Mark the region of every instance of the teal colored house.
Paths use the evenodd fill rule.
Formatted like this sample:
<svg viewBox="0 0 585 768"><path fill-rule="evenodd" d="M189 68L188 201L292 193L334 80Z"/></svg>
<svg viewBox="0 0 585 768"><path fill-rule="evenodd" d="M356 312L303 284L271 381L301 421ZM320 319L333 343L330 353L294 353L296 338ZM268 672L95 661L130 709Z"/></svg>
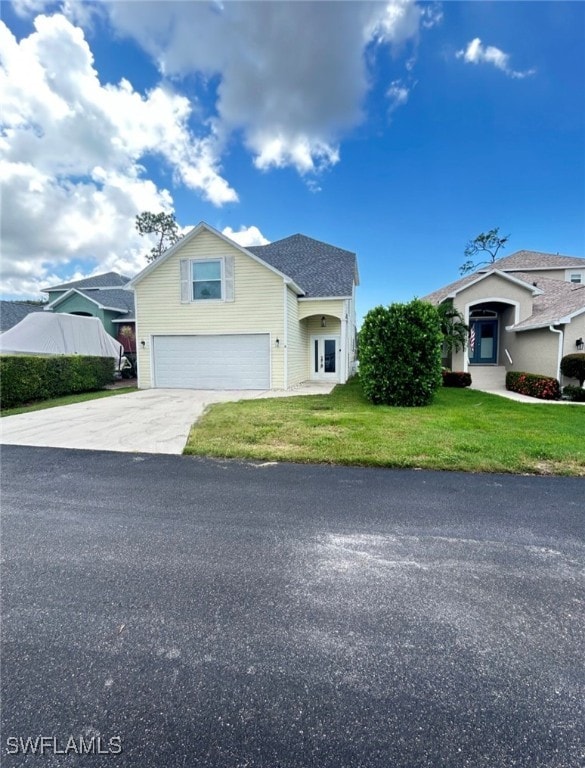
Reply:
<svg viewBox="0 0 585 768"><path fill-rule="evenodd" d="M43 289L48 295L48 302L44 309L53 312L84 316L96 317L100 319L107 333L122 343L126 352L136 352L134 293L125 287L131 278L114 272L104 274Z"/></svg>

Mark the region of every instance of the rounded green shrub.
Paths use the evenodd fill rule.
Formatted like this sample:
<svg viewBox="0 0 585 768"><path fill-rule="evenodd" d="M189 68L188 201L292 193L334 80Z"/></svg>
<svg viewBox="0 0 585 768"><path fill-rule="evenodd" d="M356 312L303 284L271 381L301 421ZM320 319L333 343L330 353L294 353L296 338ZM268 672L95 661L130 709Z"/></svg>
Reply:
<svg viewBox="0 0 585 768"><path fill-rule="evenodd" d="M388 307L378 306L367 313L360 331L360 379L365 396L373 403L397 406L422 406L430 404L442 382L441 369L441 348L443 337L438 311L430 304L416 299L407 304L395 303Z"/></svg>
<svg viewBox="0 0 585 768"><path fill-rule="evenodd" d="M561 361L561 373L568 378L573 378L579 380L579 386L582 387L585 381L585 353L573 353L563 357Z"/></svg>

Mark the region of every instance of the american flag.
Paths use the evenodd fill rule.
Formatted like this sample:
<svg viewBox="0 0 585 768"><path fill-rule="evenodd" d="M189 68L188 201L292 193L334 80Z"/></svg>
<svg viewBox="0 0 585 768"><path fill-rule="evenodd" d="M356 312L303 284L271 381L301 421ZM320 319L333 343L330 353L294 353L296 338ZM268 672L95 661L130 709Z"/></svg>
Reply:
<svg viewBox="0 0 585 768"><path fill-rule="evenodd" d="M471 327L469 337L469 349L472 354L473 354L475 345L476 333L475 328L475 324L472 324Z"/></svg>

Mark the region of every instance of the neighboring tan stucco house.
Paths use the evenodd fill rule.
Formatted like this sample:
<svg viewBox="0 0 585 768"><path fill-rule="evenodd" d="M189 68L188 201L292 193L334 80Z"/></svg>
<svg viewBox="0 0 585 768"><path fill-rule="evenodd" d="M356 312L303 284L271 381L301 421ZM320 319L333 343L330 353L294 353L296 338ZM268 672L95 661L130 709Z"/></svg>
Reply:
<svg viewBox="0 0 585 768"><path fill-rule="evenodd" d="M359 282L356 254L301 235L295 235L267 245L244 248L205 223L200 224L130 281L129 286L135 290L138 358L138 387L143 388L158 387L212 389L288 389L310 379L345 383L353 369L356 352L355 289Z"/></svg>
<svg viewBox="0 0 585 768"><path fill-rule="evenodd" d="M135 352L135 331L134 298L132 291L127 289L130 278L115 272L110 272L42 289L48 296L48 302L44 307L45 311L95 317L100 319L107 333L122 343L126 352Z"/></svg>
<svg viewBox="0 0 585 768"><path fill-rule="evenodd" d="M452 283L423 298L436 305L449 301L461 312L470 328L469 346L466 350L455 353L444 363L455 370L473 371L486 366L501 366L503 380L506 370L543 374L560 379L560 360L565 355L582 350L585 337L585 259L530 251L518 251ZM563 384L576 382L567 379Z"/></svg>

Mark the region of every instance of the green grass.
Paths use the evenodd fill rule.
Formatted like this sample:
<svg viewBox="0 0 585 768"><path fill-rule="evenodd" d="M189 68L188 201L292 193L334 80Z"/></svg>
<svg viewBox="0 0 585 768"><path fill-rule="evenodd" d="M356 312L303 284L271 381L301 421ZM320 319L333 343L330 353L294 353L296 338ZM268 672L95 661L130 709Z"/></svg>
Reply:
<svg viewBox="0 0 585 768"><path fill-rule="evenodd" d="M399 408L371 405L363 397L358 379L336 388L330 396L306 396L255 400L213 405L192 429L185 450L185 454L248 459L328 463L368 466L421 468L429 469L585 476L585 408L577 405L526 404L468 389L441 388L432 406L421 408Z"/></svg>
<svg viewBox="0 0 585 768"><path fill-rule="evenodd" d="M122 394L127 394L131 392L136 391L136 387L121 387L121 388L110 390L103 390L69 395L42 401L38 401L21 406L7 409L0 409L0 417L20 414L25 413L92 400Z"/></svg>

